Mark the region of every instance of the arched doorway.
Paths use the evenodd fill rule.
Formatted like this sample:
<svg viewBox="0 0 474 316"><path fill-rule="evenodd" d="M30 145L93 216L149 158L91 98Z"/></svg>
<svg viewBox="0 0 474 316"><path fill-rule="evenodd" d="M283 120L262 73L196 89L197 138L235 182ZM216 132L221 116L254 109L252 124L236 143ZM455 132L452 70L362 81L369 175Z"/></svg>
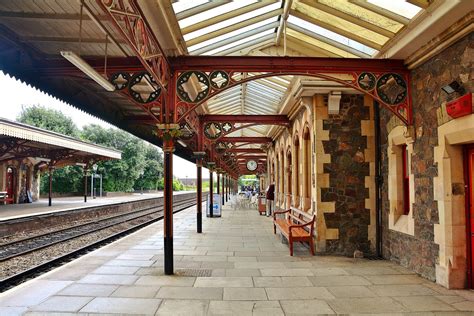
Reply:
<svg viewBox="0 0 474 316"><path fill-rule="evenodd" d="M288 147L286 159L287 157L287 169L286 167L287 173L287 185L286 204L286 208L289 209L292 204L292 158L291 149L289 148Z"/></svg>
<svg viewBox="0 0 474 316"><path fill-rule="evenodd" d="M308 126L306 126L303 133L303 209L306 211L310 209L311 205L311 164L312 157L311 152L311 148L310 131Z"/></svg>
<svg viewBox="0 0 474 316"><path fill-rule="evenodd" d="M285 206L285 166L284 161L285 155L283 151L283 149L280 153L280 195L280 207L284 208Z"/></svg>
<svg viewBox="0 0 474 316"><path fill-rule="evenodd" d="M294 191L293 204L295 207L299 207L300 203L301 194L299 193L301 192L300 185L300 167L299 169L300 163L300 145L299 138L296 136L294 140L294 162L293 164L294 172L293 172L295 180L294 183L295 189Z"/></svg>

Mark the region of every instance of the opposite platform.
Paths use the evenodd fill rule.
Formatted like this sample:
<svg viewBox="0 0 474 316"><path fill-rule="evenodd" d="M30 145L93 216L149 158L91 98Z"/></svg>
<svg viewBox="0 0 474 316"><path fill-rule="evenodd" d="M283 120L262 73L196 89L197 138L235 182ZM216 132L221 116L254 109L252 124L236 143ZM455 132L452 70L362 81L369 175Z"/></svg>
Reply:
<svg viewBox="0 0 474 316"><path fill-rule="evenodd" d="M56 312L61 314L76 313L92 314L203 315L233 314L238 315L284 315L354 313L383 313L400 314L419 312L428 315L443 312L471 315L474 310L474 292L447 290L410 272L391 262L326 256L308 256L307 249L297 248L294 258L289 256L288 246L282 243L279 236L273 234L271 219L257 214L257 210L231 210L225 207L221 218L203 218L203 234L196 234L196 216L194 207L176 214L174 224L175 276L163 276L163 247L162 222L155 224L0 295L0 315L40 315Z"/></svg>
<svg viewBox="0 0 474 316"><path fill-rule="evenodd" d="M48 199L41 199L32 203L0 205L0 221L17 218L35 215L41 215L71 210L76 210L93 207L136 201L144 199L158 198L163 196L163 192L158 192L156 193L143 193L145 194L136 193L128 195L108 197L88 198L87 202L84 202L84 198L79 196L73 197L54 198L53 201L52 206L48 206ZM175 195L179 194L192 193L192 191L179 191L172 193Z"/></svg>

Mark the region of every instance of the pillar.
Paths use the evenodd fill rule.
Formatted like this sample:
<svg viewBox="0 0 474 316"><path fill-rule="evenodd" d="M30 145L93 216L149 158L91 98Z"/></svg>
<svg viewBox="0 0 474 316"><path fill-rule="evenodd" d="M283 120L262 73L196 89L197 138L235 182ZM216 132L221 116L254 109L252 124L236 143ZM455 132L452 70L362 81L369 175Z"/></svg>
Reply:
<svg viewBox="0 0 474 316"><path fill-rule="evenodd" d="M230 176L226 175L225 180L225 201L228 202L228 189L229 177Z"/></svg>
<svg viewBox="0 0 474 316"><path fill-rule="evenodd" d="M202 233L202 160L198 159L196 163L197 169L197 233Z"/></svg>
<svg viewBox="0 0 474 316"><path fill-rule="evenodd" d="M48 206L52 206L52 181L53 167L51 166L49 166L49 189L48 202Z"/></svg>
<svg viewBox="0 0 474 316"><path fill-rule="evenodd" d="M208 204L209 210L209 217L213 218L213 173L211 167L209 167L209 176L210 174L209 181L209 206Z"/></svg>
<svg viewBox="0 0 474 316"><path fill-rule="evenodd" d="M222 178L221 189L222 196L221 197L222 205L224 205L225 201L225 174L222 174Z"/></svg>
<svg viewBox="0 0 474 316"><path fill-rule="evenodd" d="M216 187L217 194L218 194L222 193L220 191L220 177L221 177L220 173L216 172L217 178L217 189Z"/></svg>
<svg viewBox="0 0 474 316"><path fill-rule="evenodd" d="M174 273L173 260L173 166L172 168L174 145L172 140L165 140L163 145L164 163L164 271L165 275L171 275Z"/></svg>
<svg viewBox="0 0 474 316"><path fill-rule="evenodd" d="M87 166L84 166L84 202L87 202Z"/></svg>

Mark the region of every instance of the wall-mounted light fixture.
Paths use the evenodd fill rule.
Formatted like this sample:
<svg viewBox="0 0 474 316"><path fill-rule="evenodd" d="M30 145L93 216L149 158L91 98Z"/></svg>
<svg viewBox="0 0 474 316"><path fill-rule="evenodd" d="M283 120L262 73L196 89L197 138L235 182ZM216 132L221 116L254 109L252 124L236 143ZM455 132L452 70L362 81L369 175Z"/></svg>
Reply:
<svg viewBox="0 0 474 316"><path fill-rule="evenodd" d="M464 88L458 81L455 80L449 84L442 87L442 89L445 93L449 95L455 92L457 92L462 95L465 93L465 89Z"/></svg>

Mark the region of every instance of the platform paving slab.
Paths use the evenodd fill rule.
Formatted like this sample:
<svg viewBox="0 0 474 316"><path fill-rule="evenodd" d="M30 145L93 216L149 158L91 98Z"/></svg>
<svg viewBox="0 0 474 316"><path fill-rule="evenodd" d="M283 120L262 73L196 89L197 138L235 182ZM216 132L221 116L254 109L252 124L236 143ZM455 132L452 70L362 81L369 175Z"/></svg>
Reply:
<svg viewBox="0 0 474 316"><path fill-rule="evenodd" d="M257 214L256 210L230 210L224 207L222 218L203 218L203 234L196 234L195 207L174 215L175 251L174 263L176 275L164 276L162 223L157 223L97 250L0 295L0 315L138 315L316 315L320 314L381 315L474 315L474 292L461 290L449 290L416 275L402 267L384 260L369 260L330 256L309 256L307 247L295 246L295 256L289 256L288 246L281 242L281 237L273 234L271 219Z"/></svg>

